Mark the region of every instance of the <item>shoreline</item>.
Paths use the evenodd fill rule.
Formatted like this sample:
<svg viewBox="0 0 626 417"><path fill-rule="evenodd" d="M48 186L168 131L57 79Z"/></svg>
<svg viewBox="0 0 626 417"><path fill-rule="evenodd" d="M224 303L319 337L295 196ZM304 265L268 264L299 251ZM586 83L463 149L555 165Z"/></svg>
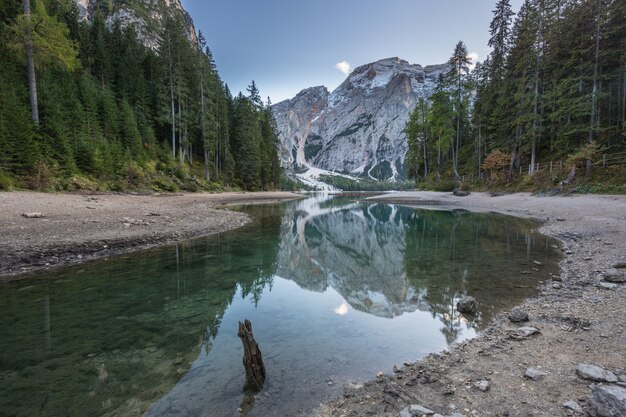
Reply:
<svg viewBox="0 0 626 417"><path fill-rule="evenodd" d="M543 221L539 231L560 241L564 255L560 263L560 275L540 284L538 295L524 301L519 307L529 314L531 320L517 325L509 321L506 312L497 315L486 329L473 339L453 345L443 352L431 354L413 363L400 364L392 373L373 375L369 382L343 388L343 396L319 407L313 414L321 417L390 416L421 415L410 413L408 406L419 405L445 416L581 416L587 410L587 401L591 394L590 381L578 377L575 370L579 363L594 364L613 372L626 381L626 284L618 284L611 288L602 287L603 274L615 264L626 262L626 196L581 195L541 197L523 193L492 197L486 193L473 193L466 197L457 197L449 193L427 192L400 192L370 198L366 200L428 208L465 209L473 211L488 211L533 218ZM521 326L531 326L539 330L539 334L517 340L514 336ZM543 373L535 379L524 376L529 367ZM563 405L571 400L581 409L575 411Z"/></svg>
<svg viewBox="0 0 626 417"><path fill-rule="evenodd" d="M0 284L20 281L26 278L32 278L51 269L73 265L175 243L180 241L228 231L242 226L252 221L246 214L228 210L227 205L269 203L301 198L303 195L287 192L230 192L226 193L128 194L99 193L93 194L22 192L1 192L0 200ZM25 213L39 213L42 217L37 218L26 218Z"/></svg>

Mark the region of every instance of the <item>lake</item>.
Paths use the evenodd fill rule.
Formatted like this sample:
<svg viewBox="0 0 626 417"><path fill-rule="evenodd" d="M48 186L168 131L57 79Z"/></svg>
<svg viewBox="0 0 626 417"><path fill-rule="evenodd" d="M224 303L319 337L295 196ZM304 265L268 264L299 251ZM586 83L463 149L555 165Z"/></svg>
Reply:
<svg viewBox="0 0 626 417"><path fill-rule="evenodd" d="M343 386L372 379L378 371L390 373L393 368L477 335L493 316L535 294L538 283L558 271L557 242L536 232L537 222L491 213L474 213L463 210L427 210L380 203L360 203L349 198L315 194L306 200L231 208L249 213L255 221L235 231L28 277L18 283L0 286L0 416L303 416L324 401L340 393ZM243 347L237 333L237 321L250 320L267 369L267 381L258 396L244 395ZM477 298L480 312L474 317L464 317L455 310L456 300L467 294Z"/></svg>

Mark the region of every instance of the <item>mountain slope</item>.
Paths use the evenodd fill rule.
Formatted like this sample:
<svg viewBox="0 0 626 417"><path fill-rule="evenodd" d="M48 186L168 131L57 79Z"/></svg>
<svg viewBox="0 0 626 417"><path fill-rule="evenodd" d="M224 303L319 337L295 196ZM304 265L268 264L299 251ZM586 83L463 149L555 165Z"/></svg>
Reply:
<svg viewBox="0 0 626 417"><path fill-rule="evenodd" d="M278 103L273 108L278 127L281 144L281 162L285 168L297 171L313 167L340 173L383 180L396 180L404 177L403 163L407 148L406 137L403 131L411 111L419 98L430 96L440 73L447 71L447 65L435 65L423 67L397 58L388 58L356 68L341 85L331 93L324 87L315 87L304 90L292 99Z"/></svg>
<svg viewBox="0 0 626 417"><path fill-rule="evenodd" d="M193 21L188 12L184 9L180 0L127 0L112 2L101 0L75 0L78 7L81 18L91 20L99 8L105 13L107 24L111 25L113 21L119 20L122 26L134 25L139 37L145 45L153 49L158 47L159 38L158 34L162 26L164 18L168 15L179 15L183 20L188 38L192 43L197 44L197 36Z"/></svg>

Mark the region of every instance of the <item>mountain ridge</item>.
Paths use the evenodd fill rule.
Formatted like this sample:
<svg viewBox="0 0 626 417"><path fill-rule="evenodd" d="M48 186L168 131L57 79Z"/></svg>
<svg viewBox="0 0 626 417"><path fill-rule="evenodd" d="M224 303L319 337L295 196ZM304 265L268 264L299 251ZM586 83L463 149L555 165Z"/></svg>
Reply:
<svg viewBox="0 0 626 417"><path fill-rule="evenodd" d="M275 104L273 109L279 131L281 163L295 175L311 168L318 168L326 171L379 180L400 180L404 178L404 159L407 148L406 137L403 131L410 112L420 97L427 98L432 92L439 75L448 69L447 64L429 65L412 64L398 57L393 57L358 66L332 93L324 86L310 87L299 92L295 97Z"/></svg>

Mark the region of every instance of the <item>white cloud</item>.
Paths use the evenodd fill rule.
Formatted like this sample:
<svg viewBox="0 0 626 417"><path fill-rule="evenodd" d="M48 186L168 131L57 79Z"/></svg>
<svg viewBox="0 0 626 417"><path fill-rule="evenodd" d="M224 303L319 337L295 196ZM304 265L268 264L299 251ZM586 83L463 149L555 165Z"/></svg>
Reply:
<svg viewBox="0 0 626 417"><path fill-rule="evenodd" d="M344 60L336 64L335 63L335 68L342 72L346 77L350 72L351 70L351 66L350 63Z"/></svg>
<svg viewBox="0 0 626 417"><path fill-rule="evenodd" d="M470 70L473 70L475 67L479 59L479 54L476 52L470 52L468 55L468 57L471 61L470 66L469 64Z"/></svg>

